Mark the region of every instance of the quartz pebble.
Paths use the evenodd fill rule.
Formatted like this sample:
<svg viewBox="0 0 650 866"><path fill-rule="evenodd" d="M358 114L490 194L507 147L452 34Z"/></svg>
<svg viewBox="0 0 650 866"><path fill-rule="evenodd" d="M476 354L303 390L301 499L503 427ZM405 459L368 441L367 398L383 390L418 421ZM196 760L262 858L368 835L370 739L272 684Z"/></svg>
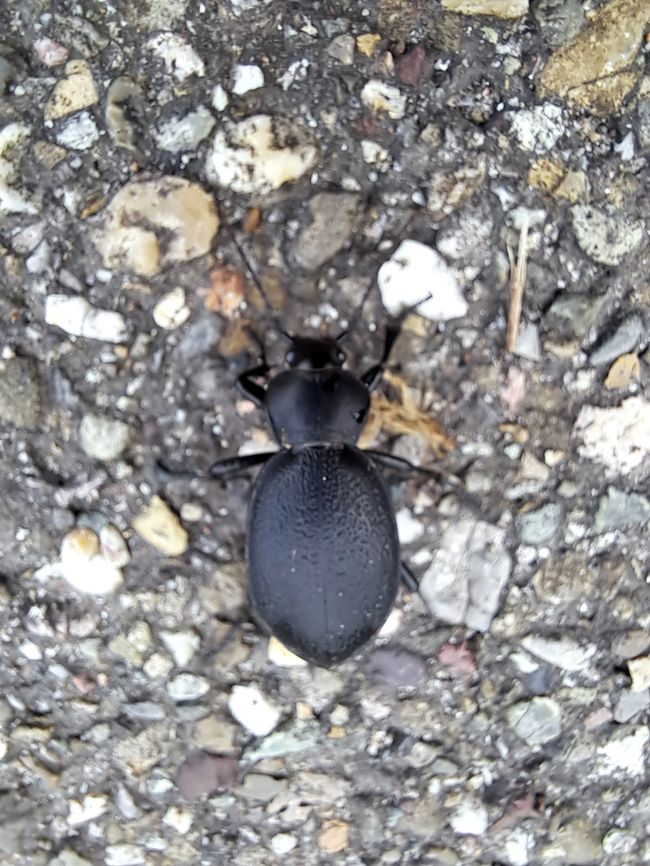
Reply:
<svg viewBox="0 0 650 866"><path fill-rule="evenodd" d="M597 648L592 644L581 645L568 636L558 639L553 639L534 635L530 635L521 640L521 646L533 655L542 660L565 670L574 672L587 671Z"/></svg>
<svg viewBox="0 0 650 866"><path fill-rule="evenodd" d="M131 270L142 276L151 276L169 265L194 259L207 253L220 224L213 198L198 185L182 178L170 176L162 176L152 180L132 180L119 190L105 209L103 225L95 231L93 238L106 267Z"/></svg>
<svg viewBox="0 0 650 866"><path fill-rule="evenodd" d="M158 147L168 152L176 154L195 150L198 146L211 132L215 124L215 120L210 111L204 106L198 106L196 109L180 117L173 117L159 124L155 136Z"/></svg>
<svg viewBox="0 0 650 866"><path fill-rule="evenodd" d="M179 34L168 31L164 31L148 39L144 46L148 50L163 61L168 73L172 74L177 81L182 82L194 75L201 77L205 75L205 65L197 53L186 40L182 38Z"/></svg>
<svg viewBox="0 0 650 866"><path fill-rule="evenodd" d="M237 685L232 688L228 703L229 710L235 719L247 730L255 736L265 736L271 732L279 722L281 714L281 710L265 697L255 685L247 686Z"/></svg>
<svg viewBox="0 0 650 866"><path fill-rule="evenodd" d="M173 678L168 685L167 690L173 700L178 703L196 701L205 695L210 690L210 682L204 677L188 673L182 673Z"/></svg>
<svg viewBox="0 0 650 866"><path fill-rule="evenodd" d="M200 646L200 638L195 632L191 631L172 632L163 630L160 634L161 641L169 651L173 658L176 665L182 668L187 666Z"/></svg>
<svg viewBox="0 0 650 866"><path fill-rule="evenodd" d="M632 685L631 687L633 691L643 691L650 688L650 655L629 660L628 665L629 672L632 679Z"/></svg>
<svg viewBox="0 0 650 866"><path fill-rule="evenodd" d="M189 307L186 305L185 292L182 288L178 287L165 294L158 302L153 309L153 318L155 323L160 327L166 330L172 330L177 328L186 322L190 315Z"/></svg>
<svg viewBox="0 0 650 866"><path fill-rule="evenodd" d="M243 95L250 91L259 89L264 86L265 81L263 72L261 68L254 64L238 64L233 68L232 79L232 92L236 95Z"/></svg>
<svg viewBox="0 0 650 866"><path fill-rule="evenodd" d="M384 307L393 315L399 314L404 308L422 301L417 308L417 314L430 319L443 321L464 316L467 312L468 306L463 296L455 276L443 259L434 249L414 240L405 240L379 270L378 281ZM424 301L429 293L432 297Z"/></svg>
<svg viewBox="0 0 650 866"><path fill-rule="evenodd" d="M166 503L159 496L153 496L148 504L133 520L133 528L142 538L166 556L181 556L188 548L188 535L176 516Z"/></svg>
<svg viewBox="0 0 650 866"><path fill-rule="evenodd" d="M582 439L582 445L578 448L581 456L605 465L608 471L614 474L626 475L647 461L650 454L650 439L647 434L650 424L650 402L640 396L627 398L618 407L602 408L586 405L581 409L574 426L574 433Z"/></svg>
<svg viewBox="0 0 650 866"><path fill-rule="evenodd" d="M280 188L286 183L298 179L310 169L316 160L317 150L313 144L309 143L295 126L280 118L266 115L255 115L228 127L219 129L216 134L206 160L206 171L209 181L242 194L255 193L263 195Z"/></svg>
<svg viewBox="0 0 650 866"><path fill-rule="evenodd" d="M144 849L138 845L127 843L107 845L105 856L105 861L106 866L143 866L146 862Z"/></svg>
<svg viewBox="0 0 650 866"><path fill-rule="evenodd" d="M60 294L51 294L46 297L45 310L45 323L53 325L71 335L105 342L116 343L122 342L127 338L128 332L124 318L120 313L95 308L84 298L80 296L71 296Z"/></svg>
<svg viewBox="0 0 650 866"><path fill-rule="evenodd" d="M268 643L267 656L270 661L280 667L304 667L308 665L307 661L298 656L282 644L275 636L271 636Z"/></svg>
<svg viewBox="0 0 650 866"><path fill-rule="evenodd" d="M361 92L361 96L362 102L376 113L385 113L392 119L397 120L405 116L407 98L406 95L402 94L398 88L375 79L372 79L365 84Z"/></svg>
<svg viewBox="0 0 650 866"><path fill-rule="evenodd" d="M81 446L88 456L101 461L110 461L115 459L123 452L130 438L130 428L122 421L92 414L87 414L82 419L79 430Z"/></svg>
<svg viewBox="0 0 650 866"><path fill-rule="evenodd" d="M113 592L120 587L123 581L121 569L107 560L100 552L99 537L90 529L79 527L70 531L63 539L59 562L55 564L55 571L58 570L63 578L80 592L96 595L103 595Z"/></svg>
<svg viewBox="0 0 650 866"><path fill-rule="evenodd" d="M90 149L95 142L99 139L99 131L95 122L91 115L87 112L82 112L67 120L56 133L56 140L59 145L68 149L82 151Z"/></svg>
<svg viewBox="0 0 650 866"><path fill-rule="evenodd" d="M488 824L488 814L485 806L481 803L468 798L463 800L459 807L452 815L450 819L450 825L455 832L460 834L481 836L487 828Z"/></svg>

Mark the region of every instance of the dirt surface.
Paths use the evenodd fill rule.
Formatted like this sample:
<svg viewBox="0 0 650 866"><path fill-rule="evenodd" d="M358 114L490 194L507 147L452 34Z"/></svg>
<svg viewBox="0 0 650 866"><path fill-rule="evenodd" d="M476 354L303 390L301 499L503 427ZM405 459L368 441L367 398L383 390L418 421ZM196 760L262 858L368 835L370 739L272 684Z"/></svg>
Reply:
<svg viewBox="0 0 650 866"><path fill-rule="evenodd" d="M277 0L81 3L6 0L0 7L0 623L0 863L7 866L212 866L218 864L637 864L650 862L648 776L650 677L648 325L650 321L648 7L644 3L502 0L306 4ZM273 447L264 414L234 392L235 378L258 360L260 343L277 366L287 348L280 331L335 334L355 321L345 345L351 370L366 370L380 355L386 314L421 289L434 297L407 321L373 412L372 445L462 481L390 477L404 556L420 580L420 594L403 592L380 637L332 671L305 666L265 636L247 601L244 555L246 508L253 478L206 481L207 468L219 458ZM528 271L513 352L506 351L511 282L517 250ZM270 315L238 250L256 271L276 313Z"/></svg>

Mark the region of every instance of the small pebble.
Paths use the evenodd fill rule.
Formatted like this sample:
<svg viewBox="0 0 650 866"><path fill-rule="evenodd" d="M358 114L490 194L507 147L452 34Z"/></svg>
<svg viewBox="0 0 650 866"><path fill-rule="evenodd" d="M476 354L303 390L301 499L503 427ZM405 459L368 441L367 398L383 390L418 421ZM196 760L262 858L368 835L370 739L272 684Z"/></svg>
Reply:
<svg viewBox="0 0 650 866"><path fill-rule="evenodd" d="M481 836L487 828L488 824L488 814L485 806L481 803L468 798L463 800L459 807L452 815L450 819L450 825L455 832L460 834Z"/></svg>
<svg viewBox="0 0 650 866"><path fill-rule="evenodd" d="M640 316L633 315L628 317L619 325L614 334L602 343L590 356L589 360L591 365L598 365L612 362L619 356L636 348L645 333L644 325Z"/></svg>
<svg viewBox="0 0 650 866"><path fill-rule="evenodd" d="M291 833L278 833L271 838L270 846L273 852L278 856L284 855L295 849L298 843L297 837Z"/></svg>
<svg viewBox="0 0 650 866"><path fill-rule="evenodd" d="M333 39L327 47L327 54L331 57L338 61L343 65L351 65L354 63L355 43L355 38L349 34L341 34Z"/></svg>
<svg viewBox="0 0 650 866"><path fill-rule="evenodd" d="M123 568L130 562L131 556L127 545L121 533L113 524L107 523L101 529L99 533L100 549L103 556L107 561L116 568Z"/></svg>
<svg viewBox="0 0 650 866"><path fill-rule="evenodd" d="M650 690L648 688L641 690L623 690L620 694L613 710L613 718L615 722L622 724L628 722L638 714L645 711L650 705Z"/></svg>
<svg viewBox="0 0 650 866"><path fill-rule="evenodd" d="M106 866L142 866L146 863L145 852L141 846L133 844L124 843L120 844L107 845L105 855L105 861Z"/></svg>
<svg viewBox="0 0 650 866"><path fill-rule="evenodd" d="M173 117L159 124L155 136L156 142L159 148L165 151L176 154L195 150L198 146L211 132L215 124L215 120L211 112L204 106L198 106L196 109L181 117Z"/></svg>
<svg viewBox="0 0 650 866"><path fill-rule="evenodd" d="M556 503L549 503L533 511L526 512L518 516L516 521L521 542L525 544L536 546L550 542L558 531L562 514L562 506Z"/></svg>
<svg viewBox="0 0 650 866"><path fill-rule="evenodd" d="M530 635L521 640L521 646L534 656L546 662L564 670L578 672L588 670L592 659L597 651L594 644L580 644L570 637L565 637L558 639L554 639L536 635Z"/></svg>
<svg viewBox="0 0 650 866"><path fill-rule="evenodd" d="M545 697L534 697L532 700L518 703L509 708L507 715L509 724L517 734L530 746L542 745L559 737L561 733L561 713L559 705L553 699Z"/></svg>
<svg viewBox="0 0 650 866"><path fill-rule="evenodd" d="M252 64L238 64L233 68L232 83L232 92L236 95L240 96L250 91L258 89L264 86L265 80L263 71L259 66Z"/></svg>
<svg viewBox="0 0 650 866"><path fill-rule="evenodd" d="M582 457L605 465L612 473L627 475L650 458L650 437L646 434L650 428L650 403L642 396L626 398L619 406L608 408L601 408L589 405L583 406L574 425L574 434L584 442L578 449Z"/></svg>
<svg viewBox="0 0 650 866"><path fill-rule="evenodd" d="M185 759L179 768L176 778L176 783L181 794L189 800L215 791L221 788L232 788L237 782L237 763L234 758L210 755L206 752L196 752Z"/></svg>
<svg viewBox="0 0 650 866"><path fill-rule="evenodd" d="M129 426L121 421L93 414L87 414L82 419L79 430L81 447L87 455L95 459L106 462L113 460L120 456L128 444L131 432Z"/></svg>
<svg viewBox="0 0 650 866"><path fill-rule="evenodd" d="M160 631L160 637L162 642L169 651L172 656L177 667L183 668L187 666L200 646L200 640L199 635L192 631L170 632L172 631Z"/></svg>
<svg viewBox="0 0 650 866"><path fill-rule="evenodd" d="M169 292L162 297L155 306L153 310L153 318L155 323L160 327L166 330L172 330L181 326L190 317L190 310L185 301L185 293L183 289L179 287Z"/></svg>
<svg viewBox="0 0 650 866"><path fill-rule="evenodd" d="M95 340L113 343L118 343L124 341L128 334L125 319L120 313L98 309L91 306L86 299L80 296L70 296L59 294L52 294L47 296L45 304L45 322L50 325L54 325L69 334Z"/></svg>
<svg viewBox="0 0 650 866"><path fill-rule="evenodd" d="M631 690L641 692L650 688L650 656L642 656L644 657L635 658L628 661L628 668L632 681Z"/></svg>
<svg viewBox="0 0 650 866"><path fill-rule="evenodd" d="M68 149L82 151L90 149L95 142L99 139L99 131L94 120L88 112L83 112L74 116L65 122L61 128L57 131L55 136L56 140L59 145Z"/></svg>
<svg viewBox="0 0 650 866"><path fill-rule="evenodd" d="M210 682L204 677L188 673L182 673L173 678L167 685L167 690L172 699L178 703L195 701L204 696L210 690Z"/></svg>
<svg viewBox="0 0 650 866"><path fill-rule="evenodd" d="M267 656L270 661L280 667L305 667L309 663L294 653L282 644L275 636L271 636L268 643Z"/></svg>
<svg viewBox="0 0 650 866"><path fill-rule="evenodd" d="M376 79L372 79L365 84L361 92L362 103L377 113L385 113L393 120L401 119L405 115L407 98L399 89Z"/></svg>
<svg viewBox="0 0 650 866"><path fill-rule="evenodd" d="M319 834L318 841L319 848L327 854L336 854L340 853L346 849L348 845L349 835L349 824L340 820L331 820L324 823Z"/></svg>
<svg viewBox="0 0 650 866"><path fill-rule="evenodd" d="M268 700L255 685L248 686L236 685L231 691L228 703L229 710L235 719L247 730L255 736L266 736L275 728L281 718L281 710Z"/></svg>
<svg viewBox="0 0 650 866"><path fill-rule="evenodd" d="M389 646L374 650L370 656L368 664L368 676L371 681L380 685L395 687L417 687L423 685L426 680L427 668L425 661L419 656L403 648Z"/></svg>
<svg viewBox="0 0 650 866"><path fill-rule="evenodd" d="M166 556L181 556L188 548L188 535L176 516L165 502L159 496L153 496L148 504L133 520L133 528L142 538Z"/></svg>
<svg viewBox="0 0 650 866"><path fill-rule="evenodd" d="M106 560L100 552L99 538L92 530L85 528L75 528L64 537L61 548L60 559L57 565L62 577L78 591L94 595L102 595L112 593L122 585L123 580L120 568Z"/></svg>
<svg viewBox="0 0 650 866"><path fill-rule="evenodd" d="M176 33L168 31L164 31L153 36L145 42L144 48L153 52L155 56L162 60L168 73L172 74L177 81L182 82L194 75L201 77L205 75L205 65L197 53L186 40Z"/></svg>
<svg viewBox="0 0 650 866"><path fill-rule="evenodd" d="M191 812L178 806L171 806L162 817L162 823L171 828L181 835L186 835L192 826L193 820L193 816Z"/></svg>

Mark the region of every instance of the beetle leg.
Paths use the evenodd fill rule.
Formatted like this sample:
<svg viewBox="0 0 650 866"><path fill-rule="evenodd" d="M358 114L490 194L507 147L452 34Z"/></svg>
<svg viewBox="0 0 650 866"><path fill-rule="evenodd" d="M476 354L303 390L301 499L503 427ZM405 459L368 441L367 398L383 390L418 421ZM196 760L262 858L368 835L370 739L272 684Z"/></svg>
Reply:
<svg viewBox="0 0 650 866"><path fill-rule="evenodd" d="M386 329L383 352L379 362L366 371L361 377L361 381L365 384L368 390L372 390L379 382L386 366L393 346L399 335L405 317L404 315L394 320L389 320L386 326Z"/></svg>
<svg viewBox="0 0 650 866"><path fill-rule="evenodd" d="M400 578L409 592L416 593L419 591L419 582L411 570L404 561L400 561Z"/></svg>
<svg viewBox="0 0 650 866"><path fill-rule="evenodd" d="M253 402L256 406L261 407L264 402L266 391L265 387L253 381L253 377L264 376L270 368L264 359L263 362L250 369L245 371L238 377L236 386L242 395Z"/></svg>
<svg viewBox="0 0 650 866"><path fill-rule="evenodd" d="M240 473L251 467L265 462L276 454L278 451L271 451L243 455L222 459L213 464L209 470L211 477L223 479Z"/></svg>
<svg viewBox="0 0 650 866"><path fill-rule="evenodd" d="M430 467L417 466L407 460L388 453L374 450L363 450L363 453L370 457L373 462L382 466L403 476L418 474L428 476L436 479L445 487L457 495L460 500L483 519L493 523L498 519L499 513L488 509L480 499L466 490L462 480L456 476L446 471Z"/></svg>

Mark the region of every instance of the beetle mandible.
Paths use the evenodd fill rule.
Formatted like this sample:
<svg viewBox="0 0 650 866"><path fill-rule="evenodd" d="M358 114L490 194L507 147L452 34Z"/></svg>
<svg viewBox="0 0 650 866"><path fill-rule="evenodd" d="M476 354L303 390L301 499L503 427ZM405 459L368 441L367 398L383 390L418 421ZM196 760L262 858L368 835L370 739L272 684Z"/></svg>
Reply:
<svg viewBox="0 0 650 866"><path fill-rule="evenodd" d="M261 283L240 246L236 245L279 328L290 344L284 369L263 385L256 380L271 372L262 347L262 361L237 377L237 389L265 413L280 450L226 458L210 467L212 477L225 478L253 466L264 464L254 484L247 519L246 556L250 597L255 611L268 628L283 644L308 661L325 668L342 661L366 643L383 625L395 601L401 577L412 591L418 584L401 557L393 503L377 465L418 470L408 462L381 452L360 450L357 445L370 408L370 392L378 384L404 320L413 307L387 322L381 359L359 376L344 368L345 355L339 344L363 306L374 279L346 330L336 337L291 335L281 328Z"/></svg>

